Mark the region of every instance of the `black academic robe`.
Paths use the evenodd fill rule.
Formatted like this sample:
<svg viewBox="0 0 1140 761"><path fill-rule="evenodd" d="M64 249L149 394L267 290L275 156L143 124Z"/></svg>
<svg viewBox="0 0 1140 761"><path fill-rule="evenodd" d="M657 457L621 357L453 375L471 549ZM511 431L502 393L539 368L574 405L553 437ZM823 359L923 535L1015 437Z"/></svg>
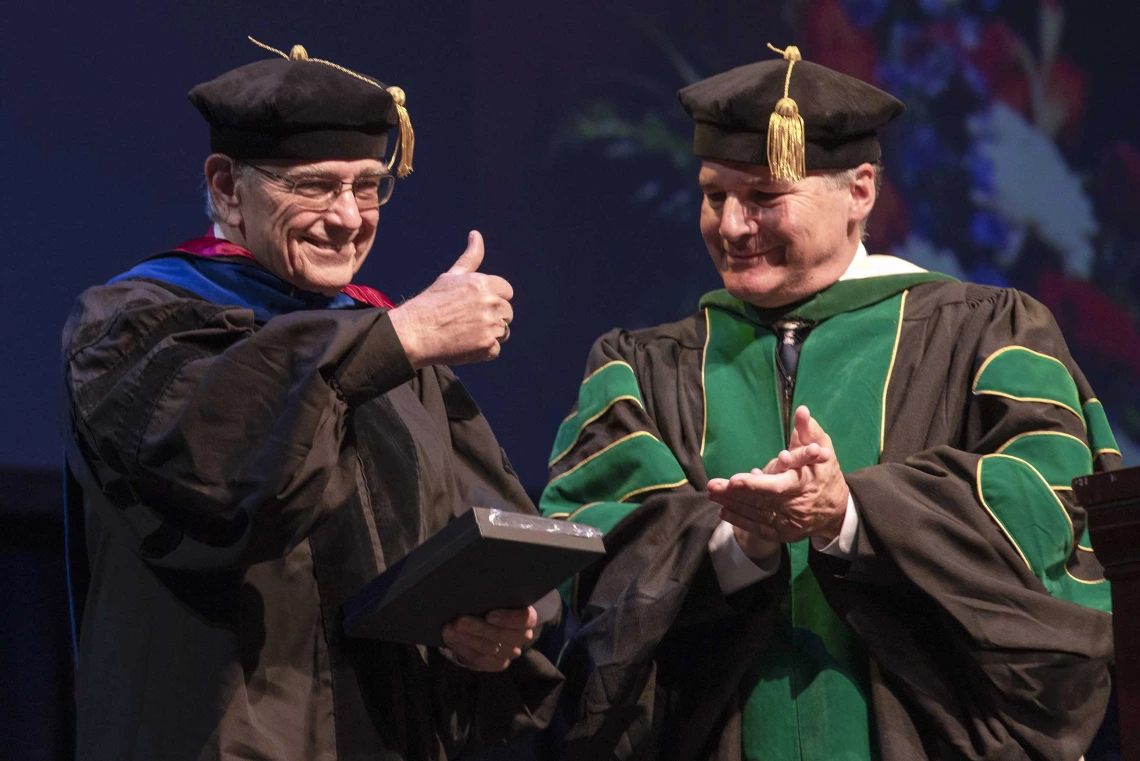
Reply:
<svg viewBox="0 0 1140 761"><path fill-rule="evenodd" d="M212 303L176 286L135 278L84 292L63 331L68 458L83 488L92 578L81 630L78 690L78 759L443 759L503 741L520 730L545 724L556 700L562 676L540 655L530 650L501 674L466 671L435 649L346 638L340 624L343 600L473 504L532 513L532 506L475 402L447 367L413 371L384 309L297 311L258 323L249 309Z"/></svg>
<svg viewBox="0 0 1140 761"><path fill-rule="evenodd" d="M870 659L868 699L876 754L887 761L922 759L1075 759L1081 756L1099 725L1108 699L1112 643L1106 581L1088 545L1085 512L1072 501L1069 478L1120 464L1105 416L1045 307L1015 290L901 277L875 295L876 279L828 290L796 308L818 324L805 341L796 395L814 371L815 407L840 415L869 403L882 405L882 430L874 417L875 461L845 474L860 516L855 558L849 562L805 548L809 565L828 603ZM569 594L583 626L562 661L580 696L568 748L573 759L740 759L750 665L772 645L790 583L788 550L777 575L727 597L721 592L706 549L719 509L706 496L708 443L739 417L747 424L757 405L767 404L779 443L780 403L764 391L712 403L710 325L728 325L740 334L740 354L770 334L772 317L719 293L703 300L700 313L679 322L642 330L609 332L594 343L576 407L564 423L552 453L551 479L540 504L542 512L604 527L609 556L577 577ZM882 374L871 382L845 372L875 341L884 348ZM827 339L826 323L844 313L867 334ZM875 325L860 316L890 297L897 317ZM861 291L864 300L842 308L833 295ZM773 453L756 447L753 466L762 468ZM830 348L811 354L814 343L827 340Z"/></svg>

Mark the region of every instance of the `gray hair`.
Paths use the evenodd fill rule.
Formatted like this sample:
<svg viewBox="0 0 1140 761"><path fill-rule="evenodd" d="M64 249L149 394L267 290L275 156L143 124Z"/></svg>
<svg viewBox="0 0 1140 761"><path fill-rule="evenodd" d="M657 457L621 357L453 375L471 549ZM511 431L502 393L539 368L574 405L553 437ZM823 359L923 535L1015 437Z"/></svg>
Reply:
<svg viewBox="0 0 1140 761"><path fill-rule="evenodd" d="M829 187L836 189L847 187L855 180L858 168L853 168L823 175ZM877 200L882 188L883 169L881 161L876 161L871 165L874 173L874 184ZM860 231L861 239L865 241L868 237L868 222L870 217L870 213L860 222Z"/></svg>

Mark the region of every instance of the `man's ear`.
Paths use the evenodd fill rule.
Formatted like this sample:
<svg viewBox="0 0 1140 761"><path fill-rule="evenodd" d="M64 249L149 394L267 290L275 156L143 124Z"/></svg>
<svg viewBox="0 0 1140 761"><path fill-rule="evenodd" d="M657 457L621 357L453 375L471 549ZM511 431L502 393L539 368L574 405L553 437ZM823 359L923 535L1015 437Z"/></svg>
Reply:
<svg viewBox="0 0 1140 761"><path fill-rule="evenodd" d="M850 221L860 223L870 214L877 198L875 168L869 163L864 163L855 169L855 175L850 186Z"/></svg>
<svg viewBox="0 0 1140 761"><path fill-rule="evenodd" d="M208 156L204 166L204 174L213 207L218 220L222 223L235 228L240 226L242 219L236 176L236 162L227 155L214 153Z"/></svg>

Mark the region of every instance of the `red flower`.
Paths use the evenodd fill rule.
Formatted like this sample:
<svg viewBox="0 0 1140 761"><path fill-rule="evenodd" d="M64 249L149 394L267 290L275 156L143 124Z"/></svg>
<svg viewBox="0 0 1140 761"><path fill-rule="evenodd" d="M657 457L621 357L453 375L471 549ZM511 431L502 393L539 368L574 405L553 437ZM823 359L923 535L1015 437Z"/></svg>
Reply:
<svg viewBox="0 0 1140 761"><path fill-rule="evenodd" d="M875 204L868 226L868 235L867 247L870 252L885 253L895 246L905 242L910 231L908 214L904 200L888 176L884 176L882 187Z"/></svg>
<svg viewBox="0 0 1140 761"><path fill-rule="evenodd" d="M1069 278L1053 269L1043 273L1038 285L1037 298L1052 312L1064 334L1071 337L1079 337L1081 345L1104 357L1111 362L1126 367L1133 376L1140 375L1140 333L1133 318L1127 310L1111 301L1088 282Z"/></svg>
<svg viewBox="0 0 1140 761"><path fill-rule="evenodd" d="M1027 118L1031 117L1031 90L1027 73L1019 56L1019 49L1022 45L1020 39L1004 21L998 20L986 25L982 31L979 44L972 53L971 60L974 65L983 75L989 84L994 98L1003 101Z"/></svg>
<svg viewBox="0 0 1140 761"><path fill-rule="evenodd" d="M1050 109L1055 107L1061 109L1060 124L1056 136L1071 147L1075 146L1078 138L1086 101L1087 88L1085 75L1069 59L1059 55L1050 68L1045 94L1046 108Z"/></svg>
<svg viewBox="0 0 1140 761"><path fill-rule="evenodd" d="M1128 143L1121 141L1106 149L1101 159L1094 186L1098 215L1106 222L1133 236L1140 234L1140 151Z"/></svg>
<svg viewBox="0 0 1140 761"><path fill-rule="evenodd" d="M870 83L876 82L875 66L876 60L876 48L874 39L868 31L860 29L851 22L838 0L810 0L806 14L807 21L804 28L805 42L803 49L805 59Z"/></svg>

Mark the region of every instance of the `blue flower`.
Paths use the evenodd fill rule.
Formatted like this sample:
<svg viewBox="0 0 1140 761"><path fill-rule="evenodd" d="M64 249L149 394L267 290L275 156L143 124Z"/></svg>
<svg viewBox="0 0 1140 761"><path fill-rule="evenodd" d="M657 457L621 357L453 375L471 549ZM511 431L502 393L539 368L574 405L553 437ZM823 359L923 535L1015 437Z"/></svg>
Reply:
<svg viewBox="0 0 1140 761"><path fill-rule="evenodd" d="M958 0L919 0L919 5L922 10L929 15L935 17L940 17L949 13L959 4Z"/></svg>
<svg viewBox="0 0 1140 761"><path fill-rule="evenodd" d="M967 62L961 67L961 75L967 86L974 95L982 99L988 98L989 92L989 84L984 75L977 67L972 64Z"/></svg>
<svg viewBox="0 0 1140 761"><path fill-rule="evenodd" d="M950 79L959 67L956 52L950 45L943 43L935 47L925 56L921 59L913 72L916 88L928 98L933 98L941 94L946 88Z"/></svg>
<svg viewBox="0 0 1140 761"><path fill-rule="evenodd" d="M914 179L919 179L922 175L938 168L948 162L950 154L942 144L937 131L930 122L921 122L911 128L902 136L902 156L901 165L904 171Z"/></svg>
<svg viewBox="0 0 1140 761"><path fill-rule="evenodd" d="M970 270L969 275L969 281L979 284L1000 287L1010 287L1010 282L1004 273L989 263L979 263Z"/></svg>
<svg viewBox="0 0 1140 761"><path fill-rule="evenodd" d="M976 210L970 221L970 236L973 241L983 247L999 249L1006 245L1009 235L1009 226L999 217L988 210Z"/></svg>
<svg viewBox="0 0 1140 761"><path fill-rule="evenodd" d="M923 238L931 239L937 223L937 216L930 200L925 198L920 198L913 203L910 210L910 220L912 232Z"/></svg>
<svg viewBox="0 0 1140 761"><path fill-rule="evenodd" d="M958 21L957 25L959 42L967 49L974 49L980 44L981 38L981 26L980 22L976 17L968 15L963 15Z"/></svg>
<svg viewBox="0 0 1140 761"><path fill-rule="evenodd" d="M978 152L972 151L965 158L966 167L970 177L972 189L986 193L992 190L994 186L994 167L992 161Z"/></svg>
<svg viewBox="0 0 1140 761"><path fill-rule="evenodd" d="M847 15L854 24L860 27L868 27L874 24L880 17L888 4L888 0L843 0L842 4Z"/></svg>

